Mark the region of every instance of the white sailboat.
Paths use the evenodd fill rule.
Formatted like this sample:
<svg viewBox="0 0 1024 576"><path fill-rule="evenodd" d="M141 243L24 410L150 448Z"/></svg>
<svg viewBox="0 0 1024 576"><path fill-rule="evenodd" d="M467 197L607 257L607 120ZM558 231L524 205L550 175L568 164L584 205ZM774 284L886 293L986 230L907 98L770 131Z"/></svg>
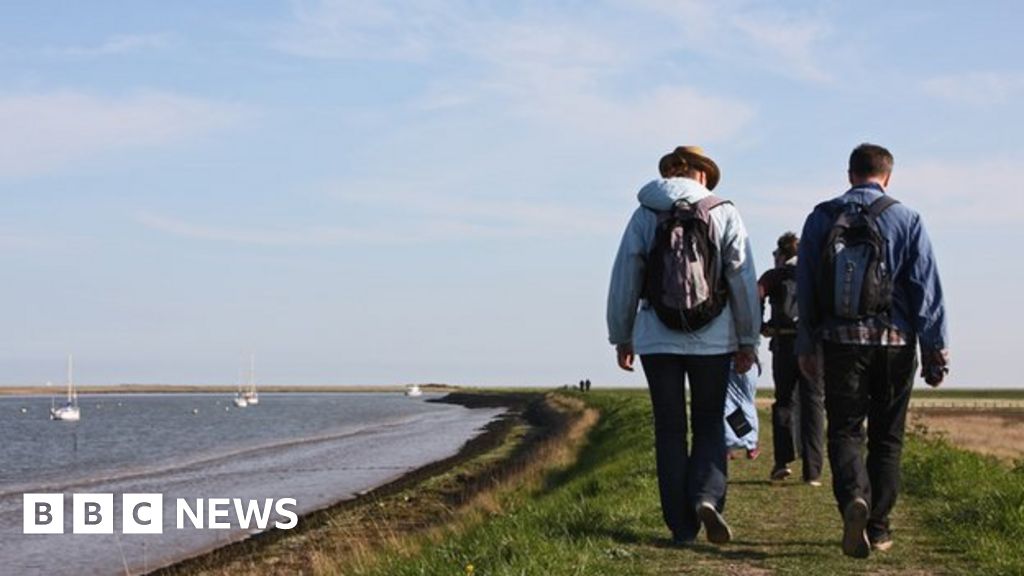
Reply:
<svg viewBox="0 0 1024 576"><path fill-rule="evenodd" d="M254 378L254 354L250 354L250 362L248 383L248 387L244 395L245 399L249 405L259 405L259 399Z"/></svg>
<svg viewBox="0 0 1024 576"><path fill-rule="evenodd" d="M418 384L413 384L407 387L405 395L411 397L418 397L423 395L423 392Z"/></svg>
<svg viewBox="0 0 1024 576"><path fill-rule="evenodd" d="M65 405L59 408L51 407L50 416L51 420L74 421L80 420L80 409L78 405L78 396L73 384L73 358L69 354L68 359L67 392L67 399Z"/></svg>

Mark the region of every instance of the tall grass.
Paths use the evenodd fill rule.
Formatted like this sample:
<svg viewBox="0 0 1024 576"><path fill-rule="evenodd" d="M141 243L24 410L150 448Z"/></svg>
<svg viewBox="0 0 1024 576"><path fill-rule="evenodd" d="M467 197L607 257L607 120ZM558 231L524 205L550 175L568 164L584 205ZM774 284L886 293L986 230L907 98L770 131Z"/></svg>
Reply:
<svg viewBox="0 0 1024 576"><path fill-rule="evenodd" d="M993 458L953 447L942 437L918 430L909 437L904 458L903 473L906 493L915 499L913 505L917 507L927 528L945 541L947 545L962 552L980 565L984 574L1013 575L1024 574L1024 460L1011 469Z"/></svg>
<svg viewBox="0 0 1024 576"><path fill-rule="evenodd" d="M554 457L564 463L553 473L517 477L518 485L492 494L484 522L469 521L440 535L434 535L413 554L390 554L366 570L352 573L380 575L450 575L454 574L507 576L532 575L642 574L648 572L640 565L631 561L632 552L614 543L614 535L637 520L638 509L632 505L634 496L648 497L653 487L646 439L643 433L650 415L642 402L616 402L608 395L596 402L602 409L602 424L593 429L579 458L573 463L570 453ZM608 428L609 417L616 423L618 430Z"/></svg>

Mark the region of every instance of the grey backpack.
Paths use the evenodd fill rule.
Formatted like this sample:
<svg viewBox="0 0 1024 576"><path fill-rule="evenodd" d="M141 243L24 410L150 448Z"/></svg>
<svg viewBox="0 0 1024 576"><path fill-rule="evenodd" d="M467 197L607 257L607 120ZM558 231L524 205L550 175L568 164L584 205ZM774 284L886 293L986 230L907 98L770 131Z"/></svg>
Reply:
<svg viewBox="0 0 1024 576"><path fill-rule="evenodd" d="M693 204L680 200L668 211L657 213L657 224L653 246L646 260L643 296L652 307L663 324L672 329L687 332L699 330L720 314L727 301L727 294L709 212L716 207L730 202L711 195Z"/></svg>

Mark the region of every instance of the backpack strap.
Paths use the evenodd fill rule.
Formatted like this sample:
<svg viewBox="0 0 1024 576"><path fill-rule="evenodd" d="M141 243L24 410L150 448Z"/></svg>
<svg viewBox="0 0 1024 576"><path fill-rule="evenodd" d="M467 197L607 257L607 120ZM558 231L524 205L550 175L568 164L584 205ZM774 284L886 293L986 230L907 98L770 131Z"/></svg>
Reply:
<svg viewBox="0 0 1024 576"><path fill-rule="evenodd" d="M726 204L732 204L732 202L713 195L710 195L703 198L693 205L694 212L702 219L706 220L709 216L710 211L719 206Z"/></svg>
<svg viewBox="0 0 1024 576"><path fill-rule="evenodd" d="M723 199L712 194L703 198L696 203L695 208L698 211L704 211L708 212L717 207L724 204L732 204L731 201Z"/></svg>
<svg viewBox="0 0 1024 576"><path fill-rule="evenodd" d="M884 195L872 202L868 208L868 212L873 218L877 218L890 207L900 202L888 195Z"/></svg>

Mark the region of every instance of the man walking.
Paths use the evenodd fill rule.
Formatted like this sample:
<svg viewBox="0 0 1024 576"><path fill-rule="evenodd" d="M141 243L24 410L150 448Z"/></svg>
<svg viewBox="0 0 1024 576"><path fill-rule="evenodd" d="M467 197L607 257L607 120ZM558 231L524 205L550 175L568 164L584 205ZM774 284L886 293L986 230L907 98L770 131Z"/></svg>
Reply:
<svg viewBox="0 0 1024 576"><path fill-rule="evenodd" d="M932 247L919 214L886 195L893 166L892 153L880 146L862 143L850 155L848 177L852 188L838 198L819 204L807 218L800 243L797 274L799 314L797 350L801 369L811 381L823 372L828 423L828 452L833 478L833 489L843 521L842 551L848 556L864 558L873 550L888 550L892 545L889 516L898 496L905 420L917 363L914 344L919 342L923 365L922 374L929 385L938 386L947 372L948 359L945 311L941 286ZM867 418L867 459L862 456Z"/></svg>
<svg viewBox="0 0 1024 576"><path fill-rule="evenodd" d="M771 307L770 320L762 325L762 335L771 337L770 348L773 355L772 369L775 391L775 400L772 407L772 421L774 456L774 465L769 477L774 481L784 480L793 474L789 464L796 459L797 443L793 433L798 432L802 465L802 479L810 486L820 486L824 455L824 423L823 386L820 379L808 380L799 371L795 346L798 317L796 270L799 239L794 233L788 232L779 237L774 255L775 267L762 275L758 282L759 293L762 303L767 299ZM799 430L795 430L794 413L799 409Z"/></svg>
<svg viewBox="0 0 1024 576"><path fill-rule="evenodd" d="M610 343L616 346L618 364L623 370L633 371L634 355L639 353L650 392L654 416L657 472L663 517L677 545L692 544L703 524L709 542L726 544L733 535L723 516L726 490L726 450L723 413L730 362L734 361L737 373L746 373L754 363L759 337L759 307L752 253L745 228L736 207L710 194L720 180L720 168L698 147L679 147L662 158L658 167L663 178L648 183L638 194L642 205L634 212L625 231L612 271L607 312ZM685 381L690 381L692 450L687 449Z"/></svg>

